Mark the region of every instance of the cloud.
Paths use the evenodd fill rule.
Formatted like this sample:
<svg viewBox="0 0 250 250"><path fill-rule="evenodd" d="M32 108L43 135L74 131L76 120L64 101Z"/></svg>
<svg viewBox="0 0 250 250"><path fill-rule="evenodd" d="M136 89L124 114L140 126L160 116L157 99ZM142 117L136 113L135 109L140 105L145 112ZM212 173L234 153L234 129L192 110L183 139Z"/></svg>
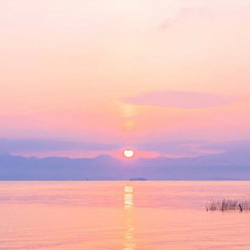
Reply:
<svg viewBox="0 0 250 250"><path fill-rule="evenodd" d="M209 108L228 105L232 104L235 100L235 98L218 95L207 93L196 92L176 91L157 91L153 92L147 92L139 94L135 96L129 97L122 100L127 103L138 105L144 105L162 107L174 108L185 109L192 109Z"/></svg>
<svg viewBox="0 0 250 250"><path fill-rule="evenodd" d="M94 153L103 151L104 152L119 151L125 146L119 143L114 144L108 143L86 142L65 140L61 139L41 138L29 138L25 139L11 138L0 138L0 154L4 154L6 153L10 154L31 155L35 156L40 155L47 155L56 156L61 155L60 152L62 152L64 156L70 156L76 152L92 152ZM192 157L200 155L218 153L221 148L216 149L216 145L212 145L211 147L205 147L206 143L195 141L168 141L167 143L157 142L158 141L152 142L153 141L146 143L133 143L129 146L133 147L136 151L153 152L158 154L176 158L181 157Z"/></svg>
<svg viewBox="0 0 250 250"><path fill-rule="evenodd" d="M239 154L237 155L244 154L250 154L250 141L248 140L241 140L236 141L227 141L210 144L207 144L206 147L208 149L218 150L222 150L229 153L234 154Z"/></svg>
<svg viewBox="0 0 250 250"><path fill-rule="evenodd" d="M196 18L202 19L213 16L213 9L208 7L207 3L199 2L195 4L194 1L191 6L190 3L188 3L184 4L182 8L177 9L177 11L172 10L172 15L167 17L160 25L159 27L161 31L165 31L167 30L174 25L175 25L179 23L187 23L187 21Z"/></svg>
<svg viewBox="0 0 250 250"><path fill-rule="evenodd" d="M250 155L250 140L213 142L192 140L188 140L186 141L170 141L163 143L152 142L141 144L136 145L135 148L146 151L156 152L163 155L171 158L190 157L194 157L206 155L212 155L225 154L227 158L232 160L233 163L236 160L241 161L241 157L244 161L246 155Z"/></svg>
<svg viewBox="0 0 250 250"><path fill-rule="evenodd" d="M21 153L36 152L40 152L71 151L77 150L94 151L104 151L108 150L112 151L120 148L119 145L113 144L107 144L95 143L85 142L71 141L59 139L16 139L2 138L0 141L0 152L5 153L11 153L16 152Z"/></svg>
<svg viewBox="0 0 250 250"><path fill-rule="evenodd" d="M207 143L205 142L199 141L195 141L189 140L191 141L169 141L166 143L162 143L152 142L141 144L135 145L135 148L140 150L159 153L160 154L171 158L190 157L195 157L203 155L215 154L219 154L223 152L224 152L221 148L215 149L206 147Z"/></svg>

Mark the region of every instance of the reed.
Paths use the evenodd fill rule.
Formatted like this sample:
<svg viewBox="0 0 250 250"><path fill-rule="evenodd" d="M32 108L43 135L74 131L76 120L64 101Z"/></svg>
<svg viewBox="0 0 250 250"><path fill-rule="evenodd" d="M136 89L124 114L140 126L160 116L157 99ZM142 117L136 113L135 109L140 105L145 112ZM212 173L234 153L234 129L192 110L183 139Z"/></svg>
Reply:
<svg viewBox="0 0 250 250"><path fill-rule="evenodd" d="M206 209L208 211L233 211L237 210L241 212L244 211L250 211L250 201L245 201L229 199L222 199L224 200L209 202L211 203L207 204Z"/></svg>

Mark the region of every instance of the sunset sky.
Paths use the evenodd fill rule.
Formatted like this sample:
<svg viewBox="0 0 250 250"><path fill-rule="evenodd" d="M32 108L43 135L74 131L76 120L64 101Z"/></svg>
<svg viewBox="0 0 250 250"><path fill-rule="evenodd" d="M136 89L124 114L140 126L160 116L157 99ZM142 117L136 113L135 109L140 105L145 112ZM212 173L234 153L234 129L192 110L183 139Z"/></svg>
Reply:
<svg viewBox="0 0 250 250"><path fill-rule="evenodd" d="M209 145L234 141L250 140L250 52L249 48L250 40L250 0L244 0L111 0L25 0L0 0L0 106L0 152L27 155L43 156L52 155L76 157L91 157L103 154L118 156L123 148L132 147L138 155L147 157L162 156L178 157L214 153L224 150Z"/></svg>

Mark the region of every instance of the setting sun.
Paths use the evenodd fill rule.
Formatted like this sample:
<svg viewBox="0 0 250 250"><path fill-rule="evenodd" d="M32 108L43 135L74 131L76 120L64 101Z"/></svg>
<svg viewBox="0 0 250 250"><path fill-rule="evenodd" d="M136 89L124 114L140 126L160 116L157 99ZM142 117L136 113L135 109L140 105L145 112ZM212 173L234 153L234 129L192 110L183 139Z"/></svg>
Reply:
<svg viewBox="0 0 250 250"><path fill-rule="evenodd" d="M124 157L128 158L132 158L134 155L134 150L130 149L125 149L123 152Z"/></svg>

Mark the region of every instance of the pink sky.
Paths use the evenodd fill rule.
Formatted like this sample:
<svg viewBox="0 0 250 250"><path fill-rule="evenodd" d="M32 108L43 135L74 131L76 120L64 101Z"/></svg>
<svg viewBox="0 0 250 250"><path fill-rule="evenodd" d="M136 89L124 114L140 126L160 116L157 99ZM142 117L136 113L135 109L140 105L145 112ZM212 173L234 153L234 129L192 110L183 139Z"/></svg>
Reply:
<svg viewBox="0 0 250 250"><path fill-rule="evenodd" d="M22 139L47 138L62 138L67 140L118 144L124 147L136 144L159 143L188 140L193 141L217 141L250 139L250 73L249 68L250 52L249 48L250 40L250 2L246 0L225 0L215 1L193 0L189 1L145 0L88 0L84 1L54 0L14 0L8 1L0 0L0 52L1 56L0 67L0 138ZM97 150L89 151L85 149L79 155L96 155L101 153ZM64 154L74 155L73 151ZM56 152L49 151L48 155Z"/></svg>

